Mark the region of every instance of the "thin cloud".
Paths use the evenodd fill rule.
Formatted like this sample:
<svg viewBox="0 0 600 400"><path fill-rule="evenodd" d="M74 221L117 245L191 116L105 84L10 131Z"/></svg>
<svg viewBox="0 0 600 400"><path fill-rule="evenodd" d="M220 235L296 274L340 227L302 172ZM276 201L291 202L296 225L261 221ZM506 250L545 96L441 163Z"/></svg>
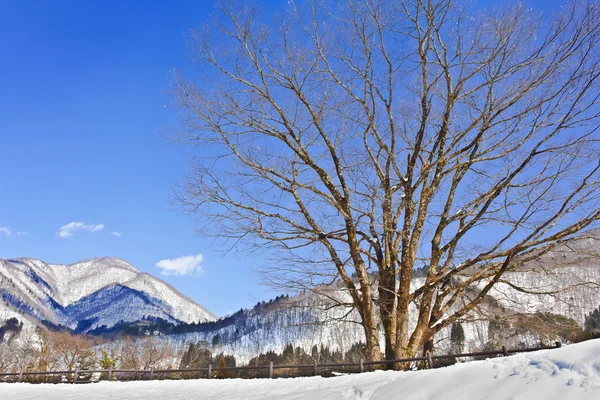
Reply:
<svg viewBox="0 0 600 400"><path fill-rule="evenodd" d="M201 254L184 256L173 259L167 259L161 260L155 265L161 270L161 274L166 275L177 275L182 276L202 272L201 263L203 259L203 255Z"/></svg>
<svg viewBox="0 0 600 400"><path fill-rule="evenodd" d="M19 236L25 235L28 232L20 232L22 231L17 232L13 232L10 228L6 227L0 227L0 235L3 235L7 237L14 236L14 235Z"/></svg>
<svg viewBox="0 0 600 400"><path fill-rule="evenodd" d="M122 237L122 236L121 232L115 231L111 232L111 235L117 237Z"/></svg>
<svg viewBox="0 0 600 400"><path fill-rule="evenodd" d="M83 230L91 232L96 232L100 231L105 228L103 224L95 224L97 225L90 224L86 224L82 222L72 222L62 226L57 234L60 238L67 238L73 236L75 231Z"/></svg>

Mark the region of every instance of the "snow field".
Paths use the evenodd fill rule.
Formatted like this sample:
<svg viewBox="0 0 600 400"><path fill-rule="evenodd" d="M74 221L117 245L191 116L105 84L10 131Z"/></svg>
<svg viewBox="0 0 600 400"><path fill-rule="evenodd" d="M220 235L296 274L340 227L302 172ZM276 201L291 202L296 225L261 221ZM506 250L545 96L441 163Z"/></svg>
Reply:
<svg viewBox="0 0 600 400"><path fill-rule="evenodd" d="M328 378L315 377L303 378L243 380L239 379L223 380L108 382L84 385L16 384L0 383L0 400L46 399L51 400L141 399L146 400L230 399L243 400L257 399L266 400L282 399L291 400L309 399L328 400L386 400L391 399L414 400L456 400L460 399L511 400L600 400L600 339L551 350L516 355L509 357L470 362L433 370L406 372L382 371Z"/></svg>

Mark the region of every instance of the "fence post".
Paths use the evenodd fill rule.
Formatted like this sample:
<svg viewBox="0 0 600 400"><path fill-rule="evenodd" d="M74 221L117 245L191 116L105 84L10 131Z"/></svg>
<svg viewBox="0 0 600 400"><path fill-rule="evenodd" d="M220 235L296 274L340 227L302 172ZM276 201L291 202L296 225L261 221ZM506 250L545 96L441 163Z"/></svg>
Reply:
<svg viewBox="0 0 600 400"><path fill-rule="evenodd" d="M78 370L79 369L75 368L73 376L73 381L75 384L78 380Z"/></svg>
<svg viewBox="0 0 600 400"><path fill-rule="evenodd" d="M555 347L558 348L562 347L562 343L560 341L556 341L555 343Z"/></svg>
<svg viewBox="0 0 600 400"><path fill-rule="evenodd" d="M503 345L502 348L503 356L505 356L505 357L509 355L508 352L508 351L505 345Z"/></svg>
<svg viewBox="0 0 600 400"><path fill-rule="evenodd" d="M314 375L317 376L318 374L318 364L316 358L313 363Z"/></svg>
<svg viewBox="0 0 600 400"><path fill-rule="evenodd" d="M23 382L23 370L21 369L19 373L18 382Z"/></svg>
<svg viewBox="0 0 600 400"><path fill-rule="evenodd" d="M273 378L273 362L270 362L269 367L269 378Z"/></svg>
<svg viewBox="0 0 600 400"><path fill-rule="evenodd" d="M112 365L109 366L108 375L108 381L111 381L112 379L112 369L113 369Z"/></svg>
<svg viewBox="0 0 600 400"><path fill-rule="evenodd" d="M154 376L154 369L152 366L150 369L150 380L153 380Z"/></svg>
<svg viewBox="0 0 600 400"><path fill-rule="evenodd" d="M360 372L363 373L364 371L364 361L361 357L360 362Z"/></svg>
<svg viewBox="0 0 600 400"><path fill-rule="evenodd" d="M210 379L211 379L212 375L212 364L209 364L208 367L207 378Z"/></svg>
<svg viewBox="0 0 600 400"><path fill-rule="evenodd" d="M432 369L433 367L433 362L431 354L430 350L429 352L428 350L426 354L427 358L427 365L428 369Z"/></svg>

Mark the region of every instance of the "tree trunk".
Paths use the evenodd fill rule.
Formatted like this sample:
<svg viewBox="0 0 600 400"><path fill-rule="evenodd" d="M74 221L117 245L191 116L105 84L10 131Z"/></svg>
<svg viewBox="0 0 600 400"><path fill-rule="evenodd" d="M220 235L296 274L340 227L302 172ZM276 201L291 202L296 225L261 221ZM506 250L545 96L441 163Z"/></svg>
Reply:
<svg viewBox="0 0 600 400"><path fill-rule="evenodd" d="M396 306L395 283L395 277L393 271L385 270L385 273L380 273L380 277L378 290L379 296L379 307L381 323L384 331L385 343L385 360L391 360L395 359L396 335L396 315L395 310Z"/></svg>
<svg viewBox="0 0 600 400"><path fill-rule="evenodd" d="M400 278L397 300L396 313L396 329L395 358L404 358L413 356L409 350L409 341L410 337L408 320L409 322L410 286L412 276L410 268L405 268L402 272ZM396 369L404 369L402 365L396 363Z"/></svg>
<svg viewBox="0 0 600 400"><path fill-rule="evenodd" d="M371 301L364 301L362 305L362 310L361 315L363 328L365 333L366 345L365 350L364 350L367 361L381 361L381 351L379 343L379 336L374 318L375 314L373 304ZM369 296L370 299L371 291L367 288L363 287L363 296Z"/></svg>
<svg viewBox="0 0 600 400"><path fill-rule="evenodd" d="M404 305L397 315L398 320L397 329L396 352L396 358L408 358L415 357L419 351L419 350L423 348L425 342L432 338L432 335L425 322L419 322L410 336L408 333L408 312L404 313ZM405 370L411 365L407 364L397 364L396 369Z"/></svg>
<svg viewBox="0 0 600 400"><path fill-rule="evenodd" d="M395 358L398 359L411 357L415 355L409 350L408 315L408 304L399 307L397 315L397 325L395 349ZM394 365L394 369L399 370L404 370L408 369L409 365L396 363Z"/></svg>
<svg viewBox="0 0 600 400"><path fill-rule="evenodd" d="M366 323L364 327L366 339L366 344L364 352L365 358L369 361L381 361L381 352L379 343L379 339L377 330L375 326L371 326Z"/></svg>
<svg viewBox="0 0 600 400"><path fill-rule="evenodd" d="M362 325L365 333L366 345L364 352L365 358L369 361L381 361L381 351L379 343L379 336L375 320L375 312L373 304L371 300L372 296L371 288L369 284L365 284L366 279L361 279L361 288L363 299L360 309L360 312L362 320ZM364 271L361 268L359 273Z"/></svg>

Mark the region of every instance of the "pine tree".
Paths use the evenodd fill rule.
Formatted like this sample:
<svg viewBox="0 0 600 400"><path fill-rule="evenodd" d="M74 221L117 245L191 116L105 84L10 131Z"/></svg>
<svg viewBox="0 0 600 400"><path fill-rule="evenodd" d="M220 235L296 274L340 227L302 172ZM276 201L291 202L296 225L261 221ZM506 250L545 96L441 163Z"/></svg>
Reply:
<svg viewBox="0 0 600 400"><path fill-rule="evenodd" d="M451 344L451 352L454 354L459 354L463 352L465 336L463 326L459 323L453 323L451 327L451 332L450 336Z"/></svg>
<svg viewBox="0 0 600 400"><path fill-rule="evenodd" d="M592 335L592 337L596 337L600 336L600 307L598 307L589 314L586 318L584 324L584 331Z"/></svg>
<svg viewBox="0 0 600 400"><path fill-rule="evenodd" d="M319 360L319 355L318 346L315 344L312 348L311 353L311 357L312 355L313 360Z"/></svg>
<svg viewBox="0 0 600 400"><path fill-rule="evenodd" d="M294 349L292 345L293 344L288 344L284 349L282 355L284 362L289 363L293 362L294 356Z"/></svg>
<svg viewBox="0 0 600 400"><path fill-rule="evenodd" d="M226 378L231 378L232 376L232 371L230 370L218 370L216 374L217 378L223 379ZM228 367L225 357L222 353L218 357L217 367L220 368L224 368Z"/></svg>

